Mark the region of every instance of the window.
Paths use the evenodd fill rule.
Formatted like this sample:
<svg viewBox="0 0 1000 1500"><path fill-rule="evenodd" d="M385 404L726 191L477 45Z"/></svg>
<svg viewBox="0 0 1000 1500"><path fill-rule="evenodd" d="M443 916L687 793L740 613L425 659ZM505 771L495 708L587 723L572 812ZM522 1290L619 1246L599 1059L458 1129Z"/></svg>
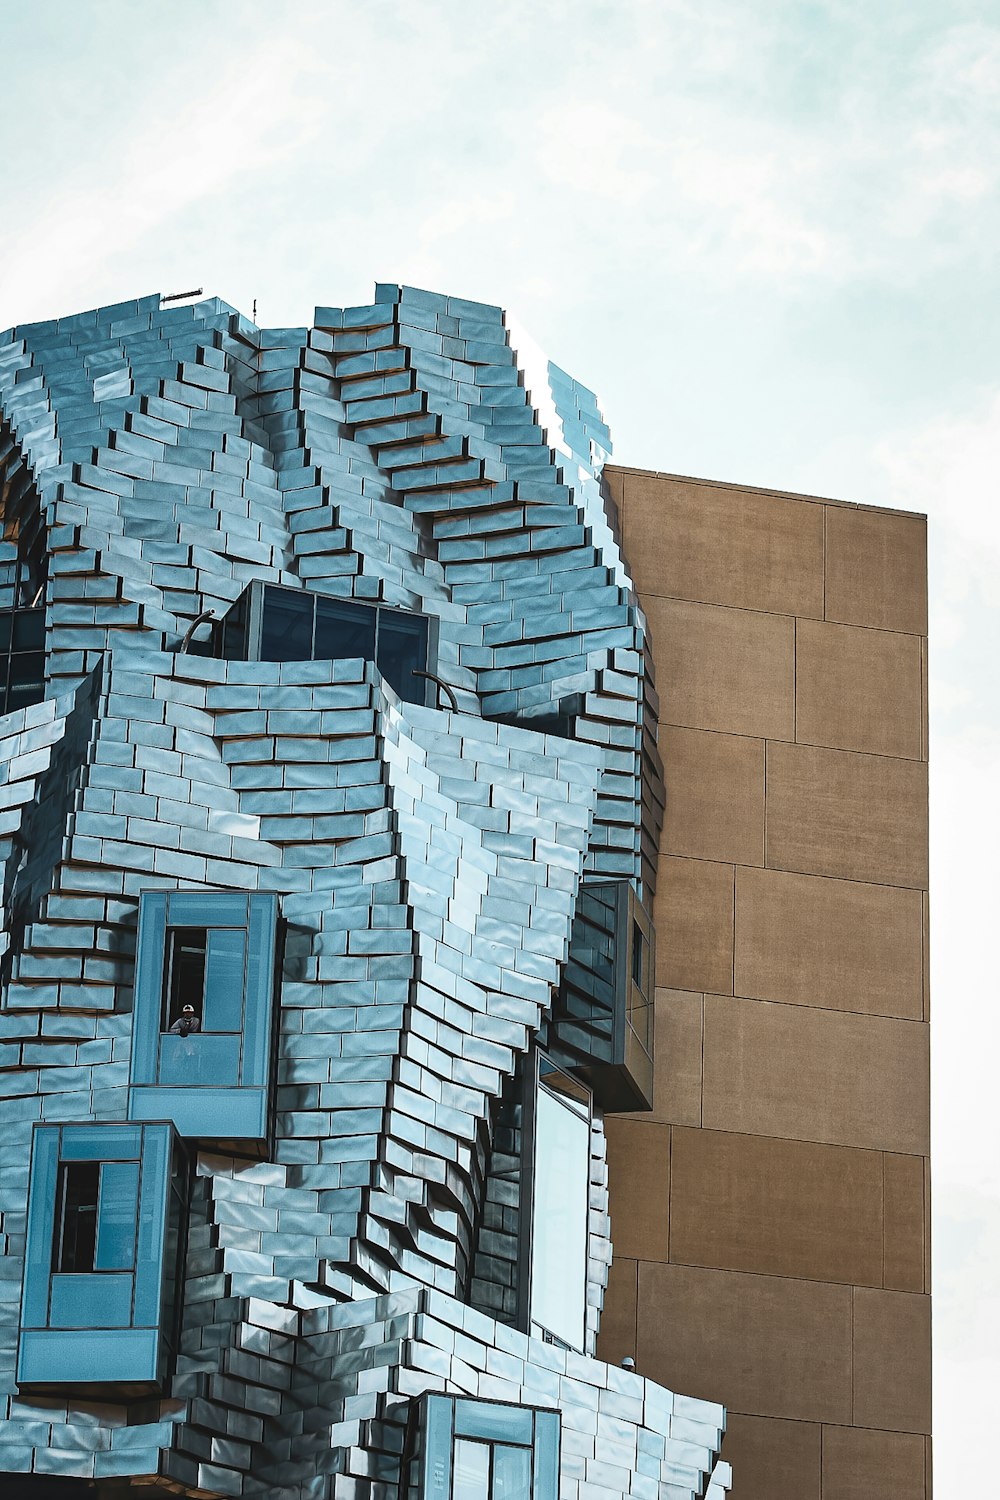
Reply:
<svg viewBox="0 0 1000 1500"><path fill-rule="evenodd" d="M214 629L214 653L227 659L254 659L276 661L362 658L375 661L381 673L401 698L414 703L426 702L426 672L429 658L431 621L425 616L385 606L338 599L303 590L253 582Z"/></svg>
<svg viewBox="0 0 1000 1500"><path fill-rule="evenodd" d="M141 894L137 948L129 1115L134 1119L170 1119L183 1136L266 1142L269 1132L279 944L278 899L270 894L151 892Z"/></svg>
<svg viewBox="0 0 1000 1500"><path fill-rule="evenodd" d="M44 1388L68 1385L84 1387L112 1382L138 1394L160 1389L175 1342L173 1316L187 1198L187 1166L170 1125L89 1124L35 1126L29 1181L27 1239L17 1379L21 1385Z"/></svg>
<svg viewBox="0 0 1000 1500"><path fill-rule="evenodd" d="M528 1296L530 1333L582 1352L585 1344L588 1264L591 1106L589 1093L573 1078L557 1069L539 1054L531 1148L530 1281Z"/></svg>
<svg viewBox="0 0 1000 1500"><path fill-rule="evenodd" d="M45 653L44 648L45 608L0 610L0 712L6 713L41 701L45 694Z"/></svg>
<svg viewBox="0 0 1000 1500"><path fill-rule="evenodd" d="M560 1420L559 1411L435 1394L424 1396L417 1407L409 1439L414 1451L411 1463L411 1479L415 1473L417 1500L530 1500L557 1500L560 1450Z"/></svg>

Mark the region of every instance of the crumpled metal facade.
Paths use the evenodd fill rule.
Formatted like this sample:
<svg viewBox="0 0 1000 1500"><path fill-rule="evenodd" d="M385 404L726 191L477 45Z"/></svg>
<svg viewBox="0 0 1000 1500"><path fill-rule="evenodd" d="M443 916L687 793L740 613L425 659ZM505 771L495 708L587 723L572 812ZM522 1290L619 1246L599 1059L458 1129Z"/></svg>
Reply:
<svg viewBox="0 0 1000 1500"><path fill-rule="evenodd" d="M591 1117L586 1335L578 1352L528 1335L509 1292L522 1204L504 1172L499 1123L521 1060L548 1034L582 879L625 881L649 911L662 806L650 644L599 479L611 443L594 395L541 357L499 308L386 285L367 308L318 308L312 328L261 330L220 300L169 308L156 296L0 335L1 605L45 611L45 699L0 716L1 1068L0 1473L159 1485L164 1493L280 1497L400 1497L407 1492L407 1434L418 1397L436 1391L561 1410L560 1494L570 1500L629 1495L679 1500L724 1490L721 1407L683 1398L593 1357L611 1248L601 1107ZM142 891L273 892L285 925L268 1143L244 1151L224 1126L195 1142L176 1366L160 1393L138 1399L18 1390L15 1377L32 1126L127 1120L139 895ZM433 675L423 704L401 700L371 660L227 660L205 654L203 614L220 618L256 581L420 613L434 623Z"/></svg>

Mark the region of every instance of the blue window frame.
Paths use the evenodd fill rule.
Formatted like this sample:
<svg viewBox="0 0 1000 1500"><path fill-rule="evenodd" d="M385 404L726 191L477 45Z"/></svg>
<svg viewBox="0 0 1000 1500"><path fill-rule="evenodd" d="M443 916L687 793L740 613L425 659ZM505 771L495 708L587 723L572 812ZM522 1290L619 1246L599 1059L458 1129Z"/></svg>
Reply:
<svg viewBox="0 0 1000 1500"><path fill-rule="evenodd" d="M17 1380L24 1387L101 1386L109 1382L138 1394L161 1389L173 1355L176 1296L187 1198L187 1162L169 1124L96 1124L36 1125L33 1136Z"/></svg>
<svg viewBox="0 0 1000 1500"><path fill-rule="evenodd" d="M557 1500L560 1453L560 1418L559 1411L455 1396L427 1394L418 1405L412 1465L416 1468L416 1500Z"/></svg>
<svg viewBox="0 0 1000 1500"><path fill-rule="evenodd" d="M270 1122L278 957L278 906L276 895L236 893L146 892L140 895L129 1104L132 1120L170 1119L183 1137L267 1142ZM189 1030L186 1014L192 1014L198 1025Z"/></svg>

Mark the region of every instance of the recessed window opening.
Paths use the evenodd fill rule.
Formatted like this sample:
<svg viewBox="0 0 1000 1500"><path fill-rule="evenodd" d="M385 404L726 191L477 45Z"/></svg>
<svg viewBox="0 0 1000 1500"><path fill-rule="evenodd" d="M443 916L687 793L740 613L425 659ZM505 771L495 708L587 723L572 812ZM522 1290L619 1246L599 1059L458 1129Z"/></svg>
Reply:
<svg viewBox="0 0 1000 1500"><path fill-rule="evenodd" d="M427 671L430 647L430 622L427 616L390 606L363 603L270 584L250 587L214 629L215 652L226 659L256 659L272 661L328 660L360 657L375 662L384 677L403 700L418 703L426 702L426 680L419 674Z"/></svg>
<svg viewBox="0 0 1000 1500"><path fill-rule="evenodd" d="M54 1271L85 1273L95 1270L100 1167L96 1162L63 1163L60 1171L58 1205L54 1229L52 1267Z"/></svg>
<svg viewBox="0 0 1000 1500"><path fill-rule="evenodd" d="M166 1003L163 1030L167 1031L187 1015L193 1015L198 1021L200 1027L203 1019L208 938L207 928L171 928L168 933L168 958L166 980ZM185 1012L185 1007L191 1007L191 1011Z"/></svg>

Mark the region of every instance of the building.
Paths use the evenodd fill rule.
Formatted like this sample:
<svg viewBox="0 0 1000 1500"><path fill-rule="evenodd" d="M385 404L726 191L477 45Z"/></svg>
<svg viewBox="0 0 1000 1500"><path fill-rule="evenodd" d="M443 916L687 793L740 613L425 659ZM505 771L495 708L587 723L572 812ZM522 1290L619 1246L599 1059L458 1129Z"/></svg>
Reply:
<svg viewBox="0 0 1000 1500"><path fill-rule="evenodd" d="M134 1493L320 1500L719 1498L736 1475L734 1496L810 1492L812 1441L822 1445L823 1500L861 1493L874 1472L908 1500L915 1419L897 1377L925 1299L919 1101L925 1009L912 1013L910 900L925 880L907 684L920 570L893 589L904 523L882 512L839 547L832 504L718 493L603 466L611 447L594 395L540 356L499 308L383 285L370 307L318 310L311 328L260 330L218 299L180 305L152 296L0 336L0 623L6 668L0 725L2 1278L0 1477L25 1500ZM767 842L754 843L766 763ZM808 1071L831 1077L824 1103L812 1099ZM849 917L855 945L823 944ZM783 941L794 920L810 942Z"/></svg>
<svg viewBox="0 0 1000 1500"><path fill-rule="evenodd" d="M657 895L656 1087L653 1113L610 1122L609 1147L614 1259L599 1349L612 1359L634 1346L643 1372L724 1401L729 1412L724 1454L734 1467L733 1496L755 1500L921 1500L930 1495L929 1118L927 972L926 526L922 516L610 467L604 469L655 646L667 799Z"/></svg>

